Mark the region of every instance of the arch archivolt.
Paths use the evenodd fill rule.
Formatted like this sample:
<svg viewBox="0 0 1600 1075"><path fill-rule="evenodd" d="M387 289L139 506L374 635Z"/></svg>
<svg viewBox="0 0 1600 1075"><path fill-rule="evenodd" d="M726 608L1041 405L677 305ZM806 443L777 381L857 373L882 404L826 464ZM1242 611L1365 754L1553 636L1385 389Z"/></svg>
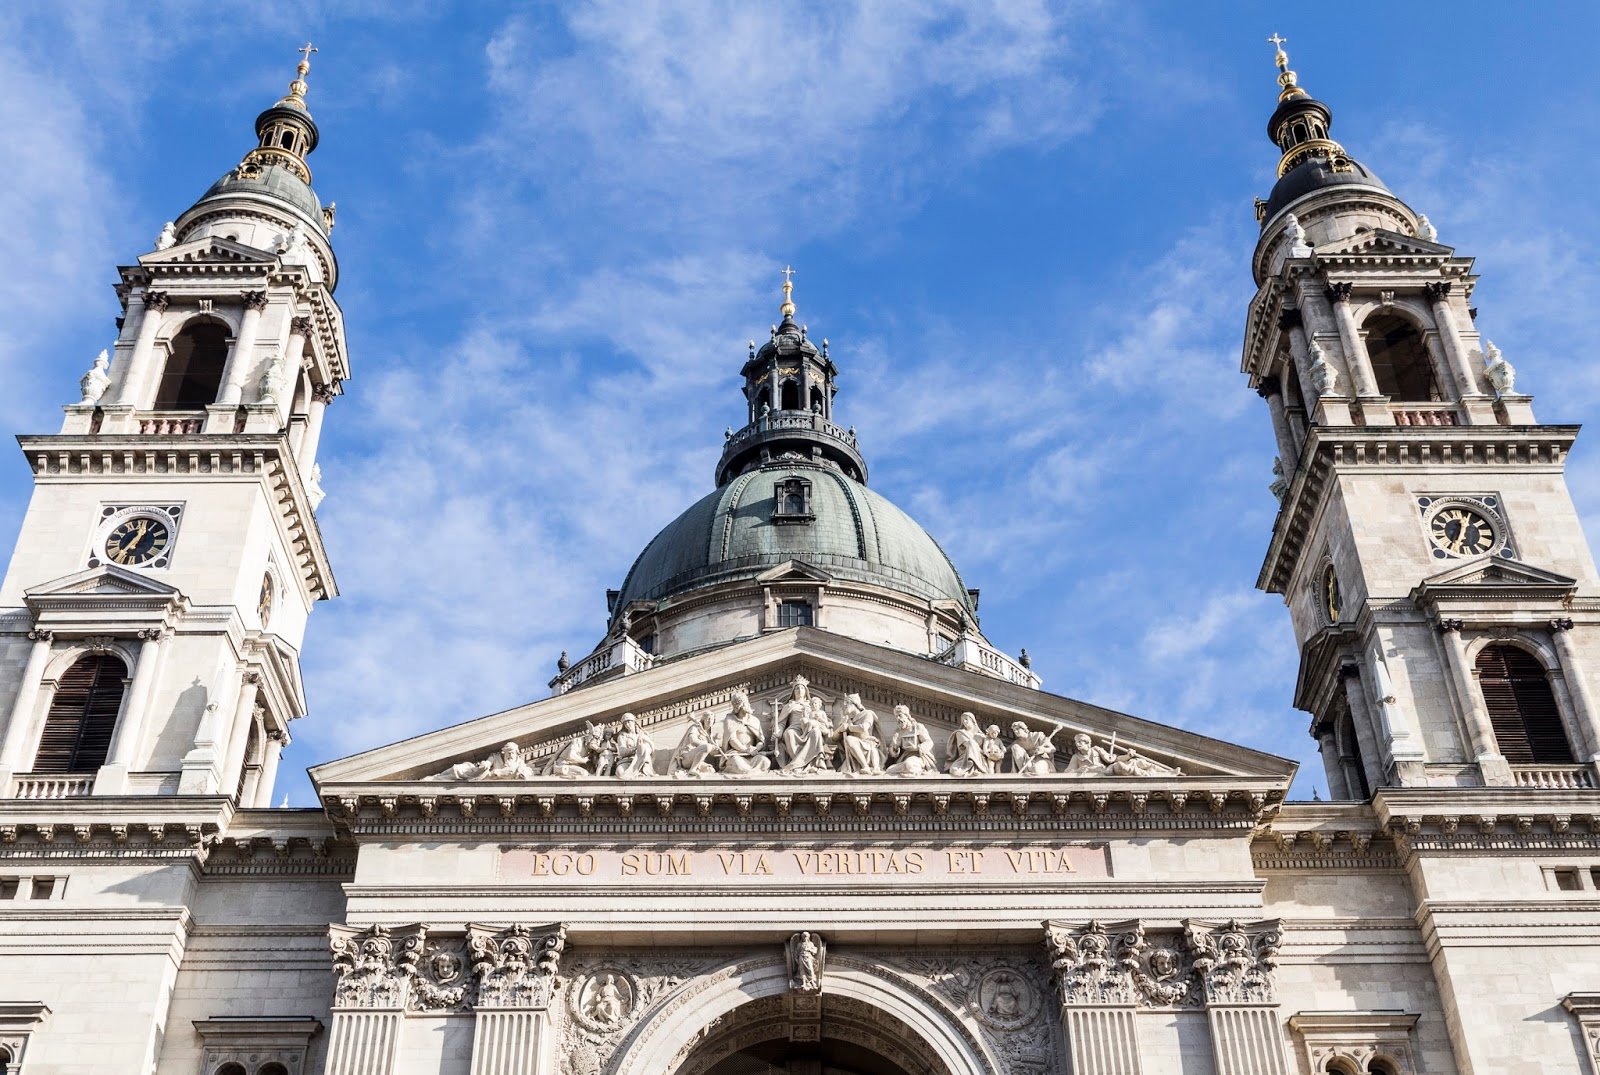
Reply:
<svg viewBox="0 0 1600 1075"><path fill-rule="evenodd" d="M785 1003L789 990L788 970L781 952L735 962L689 979L645 1016L619 1044L608 1071L613 1075L694 1075L701 1062L694 1054L706 1044L733 1038L740 1045L779 1038L790 1017ZM910 980L875 963L831 952L821 981L824 1006L831 998L839 1003L841 1018L828 1020L828 1035L878 1050L886 1056L917 1060L918 1066L957 1075L998 1075L1002 1070L965 1017Z"/></svg>
<svg viewBox="0 0 1600 1075"><path fill-rule="evenodd" d="M1545 640L1525 630L1514 629L1509 631L1491 630L1469 640L1466 646L1466 654L1468 661L1475 665L1477 659L1484 649L1496 645L1508 645L1525 650L1537 659L1547 674L1562 675L1563 669L1558 654Z"/></svg>

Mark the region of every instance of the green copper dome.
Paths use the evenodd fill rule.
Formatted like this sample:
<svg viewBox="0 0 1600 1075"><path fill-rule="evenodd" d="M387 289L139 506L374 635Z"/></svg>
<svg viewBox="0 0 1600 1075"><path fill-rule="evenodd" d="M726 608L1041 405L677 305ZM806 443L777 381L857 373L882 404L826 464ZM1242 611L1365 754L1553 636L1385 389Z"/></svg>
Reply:
<svg viewBox="0 0 1600 1075"><path fill-rule="evenodd" d="M327 229L320 200L310 186L288 168L278 164L267 164L254 169L242 167L231 170L216 181L196 203L196 208L216 198L233 195L252 195L273 199L297 209L316 227L326 235Z"/></svg>
<svg viewBox="0 0 1600 1075"><path fill-rule="evenodd" d="M789 560L801 560L839 579L875 585L930 601L956 601L971 611L974 605L955 567L936 541L916 522L882 496L828 466L796 461L778 461L738 475L680 515L648 544L631 569L613 609L618 615L633 601L659 601L697 589L754 578ZM779 512L779 486L794 490L793 482L804 483L805 511L785 516Z"/></svg>

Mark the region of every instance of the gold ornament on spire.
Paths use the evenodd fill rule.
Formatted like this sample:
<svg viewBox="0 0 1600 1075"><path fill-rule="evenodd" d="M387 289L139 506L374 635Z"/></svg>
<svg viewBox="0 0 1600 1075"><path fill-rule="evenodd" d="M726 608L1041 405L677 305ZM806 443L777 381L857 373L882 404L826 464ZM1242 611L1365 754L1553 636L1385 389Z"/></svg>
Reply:
<svg viewBox="0 0 1600 1075"><path fill-rule="evenodd" d="M1294 96L1305 96L1305 91L1298 86L1297 73L1289 68L1289 59L1283 46L1289 40L1275 32L1266 41L1275 47L1275 62L1279 71L1278 82L1281 88L1279 101Z"/></svg>
<svg viewBox="0 0 1600 1075"><path fill-rule="evenodd" d="M780 307L781 316L791 319L797 310L792 300L792 277L795 271L787 265L781 272L784 277L783 289L784 299Z"/></svg>
<svg viewBox="0 0 1600 1075"><path fill-rule="evenodd" d="M306 112L305 99L308 89L308 85L305 78L310 69L310 55L319 51L314 45L309 42L296 51L302 56L296 68L297 76L289 85L289 94L280 101L278 105L295 108Z"/></svg>

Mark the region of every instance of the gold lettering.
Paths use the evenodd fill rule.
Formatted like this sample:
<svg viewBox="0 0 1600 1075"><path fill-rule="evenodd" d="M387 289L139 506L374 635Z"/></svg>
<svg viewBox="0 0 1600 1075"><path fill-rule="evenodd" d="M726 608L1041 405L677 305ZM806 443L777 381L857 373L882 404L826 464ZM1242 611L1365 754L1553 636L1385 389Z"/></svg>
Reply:
<svg viewBox="0 0 1600 1075"><path fill-rule="evenodd" d="M674 854L669 853L663 856L666 862L666 874L671 876L688 875L692 872L687 851Z"/></svg>
<svg viewBox="0 0 1600 1075"><path fill-rule="evenodd" d="M953 874L962 874L967 872L966 851L962 849L947 849L945 853L947 857L948 871Z"/></svg>
<svg viewBox="0 0 1600 1075"><path fill-rule="evenodd" d="M716 856L720 861L725 876L733 874L733 865L735 861L740 861L741 871L743 866L742 861L743 856L742 853L717 852Z"/></svg>
<svg viewBox="0 0 1600 1075"><path fill-rule="evenodd" d="M640 853L631 851L622 855L621 870L622 876L634 876L638 874L640 863Z"/></svg>
<svg viewBox="0 0 1600 1075"><path fill-rule="evenodd" d="M802 875L810 875L817 855L813 852L791 852L795 859L799 870Z"/></svg>
<svg viewBox="0 0 1600 1075"><path fill-rule="evenodd" d="M1023 851L1004 850L1004 853L1011 866L1014 873L1019 873L1030 872L1023 869L1023 864L1027 859L1030 853Z"/></svg>
<svg viewBox="0 0 1600 1075"><path fill-rule="evenodd" d="M547 853L540 852L534 854L532 874L535 876L549 876L551 872L550 867L550 855Z"/></svg>
<svg viewBox="0 0 1600 1075"><path fill-rule="evenodd" d="M765 875L770 876L772 872L766 852L759 853L755 863L753 872L758 875Z"/></svg>
<svg viewBox="0 0 1600 1075"><path fill-rule="evenodd" d="M925 868L925 864L922 851L916 850L912 850L907 852L905 858L909 873L914 874L922 874Z"/></svg>

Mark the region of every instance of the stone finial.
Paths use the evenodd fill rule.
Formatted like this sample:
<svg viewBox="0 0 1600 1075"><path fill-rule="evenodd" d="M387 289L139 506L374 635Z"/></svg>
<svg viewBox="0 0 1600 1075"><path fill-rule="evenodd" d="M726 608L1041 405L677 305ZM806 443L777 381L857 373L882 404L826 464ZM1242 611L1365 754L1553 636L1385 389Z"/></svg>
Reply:
<svg viewBox="0 0 1600 1075"><path fill-rule="evenodd" d="M1505 359L1499 348L1490 341L1486 341L1483 358L1486 376L1499 395L1514 394L1516 373L1515 367Z"/></svg>
<svg viewBox="0 0 1600 1075"><path fill-rule="evenodd" d="M176 244L176 234L174 222L168 221L164 225L155 241L155 249L162 252Z"/></svg>
<svg viewBox="0 0 1600 1075"><path fill-rule="evenodd" d="M109 361L108 350L102 349L95 359L92 366L79 381L82 394L81 403L85 405L98 404L110 384L110 378L107 372Z"/></svg>
<svg viewBox="0 0 1600 1075"><path fill-rule="evenodd" d="M1026 648L1022 648L1019 654L1019 662L1022 667L1030 670L1032 666L1032 660Z"/></svg>
<svg viewBox="0 0 1600 1075"><path fill-rule="evenodd" d="M1311 257L1312 250L1306 239L1306 233L1295 214L1287 213L1285 220L1285 236L1289 244L1288 256L1293 258Z"/></svg>
<svg viewBox="0 0 1600 1075"><path fill-rule="evenodd" d="M568 651L564 650L560 652L557 662L558 673L565 673L570 667L570 663Z"/></svg>
<svg viewBox="0 0 1600 1075"><path fill-rule="evenodd" d="M1429 242L1437 242L1438 234L1437 230L1426 215L1419 215L1418 220L1418 233L1420 237Z"/></svg>
<svg viewBox="0 0 1600 1075"><path fill-rule="evenodd" d="M1335 394L1338 386L1338 372L1327 362L1325 353L1317 341L1311 340L1308 344L1308 352L1312 359L1310 370L1313 386L1319 396Z"/></svg>

